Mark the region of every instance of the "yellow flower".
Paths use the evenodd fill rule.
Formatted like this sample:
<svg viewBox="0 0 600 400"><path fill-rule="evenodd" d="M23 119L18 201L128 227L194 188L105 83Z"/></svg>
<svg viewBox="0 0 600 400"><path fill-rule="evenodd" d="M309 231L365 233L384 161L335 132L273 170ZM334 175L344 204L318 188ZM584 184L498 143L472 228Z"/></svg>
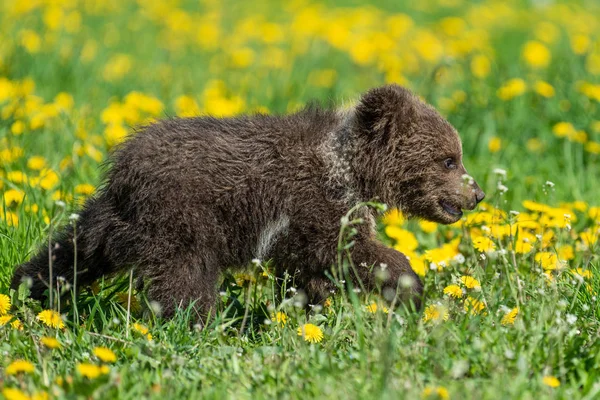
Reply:
<svg viewBox="0 0 600 400"><path fill-rule="evenodd" d="M431 399L444 400L449 400L450 398L448 390L444 387L439 386L441 387L426 387L423 391L421 395L422 399L427 400Z"/></svg>
<svg viewBox="0 0 600 400"><path fill-rule="evenodd" d="M59 341L55 338L51 337L42 337L41 340L42 344L48 348L53 349L57 349L61 347L61 345Z"/></svg>
<svg viewBox="0 0 600 400"><path fill-rule="evenodd" d="M485 304L481 301L472 297L468 296L464 303L464 310L471 313L471 315L476 315L478 314L485 308Z"/></svg>
<svg viewBox="0 0 600 400"><path fill-rule="evenodd" d="M40 156L33 156L28 159L27 163L27 167L30 169L35 170L41 170L45 168L46 164L46 160L44 157Z"/></svg>
<svg viewBox="0 0 600 400"><path fill-rule="evenodd" d="M517 316L519 312L519 309L520 308L516 307L504 315L501 321L501 324L505 326L508 325L513 325Z"/></svg>
<svg viewBox="0 0 600 400"><path fill-rule="evenodd" d="M80 184L75 187L75 193L84 195L85 196L89 196L93 193L95 189L93 185L89 184Z"/></svg>
<svg viewBox="0 0 600 400"><path fill-rule="evenodd" d="M10 309L11 307L11 301L10 297L4 294L0 294L0 316L2 315L6 315Z"/></svg>
<svg viewBox="0 0 600 400"><path fill-rule="evenodd" d="M462 289L457 285L453 284L452 285L448 285L445 289L444 287L443 293L455 298L461 298L463 295Z"/></svg>
<svg viewBox="0 0 600 400"><path fill-rule="evenodd" d="M554 388L560 386L560 382L556 377L552 376L544 376L543 379L543 383L548 386Z"/></svg>
<svg viewBox="0 0 600 400"><path fill-rule="evenodd" d="M432 233L436 231L437 230L438 224L434 222L422 220L421 219L418 223L422 231L426 233Z"/></svg>
<svg viewBox="0 0 600 400"><path fill-rule="evenodd" d="M462 276L460 279L463 284L469 289L479 289L481 286L479 281L471 276Z"/></svg>
<svg viewBox="0 0 600 400"><path fill-rule="evenodd" d="M534 90L540 95L544 97L549 98L554 97L555 93L554 87L548 83L543 81L536 81L534 85Z"/></svg>
<svg viewBox="0 0 600 400"><path fill-rule="evenodd" d="M35 368L31 362L24 360L15 360L10 364L6 367L5 372L8 375L15 375L19 373L30 373L34 372Z"/></svg>
<svg viewBox="0 0 600 400"><path fill-rule="evenodd" d="M488 143L488 148L490 152L495 153L501 150L502 146L502 142L500 138L496 137L492 137Z"/></svg>
<svg viewBox="0 0 600 400"><path fill-rule="evenodd" d="M13 320L14 316L9 314L1 316L0 317L0 327L4 326ZM19 322L20 325L20 322L17 320L11 323L11 324L14 328L18 328L18 326L15 326L15 322Z"/></svg>
<svg viewBox="0 0 600 400"><path fill-rule="evenodd" d="M96 355L101 361L109 363L116 362L117 358L114 352L108 348L104 347L95 347L93 350L94 355Z"/></svg>
<svg viewBox="0 0 600 400"><path fill-rule="evenodd" d="M571 137L576 134L576 130L572 124L567 122L559 122L553 126L553 133L558 137Z"/></svg>
<svg viewBox="0 0 600 400"><path fill-rule="evenodd" d="M318 343L322 341L324 335L321 329L317 326L313 324L308 323L298 328L297 332L298 336L302 336L305 341L312 343Z"/></svg>
<svg viewBox="0 0 600 400"><path fill-rule="evenodd" d="M539 42L535 41L528 41L524 46L522 52L522 58L526 61L528 65L534 68L543 68L547 66L550 62L551 58L551 54L549 50L546 46Z"/></svg>
<svg viewBox="0 0 600 400"><path fill-rule="evenodd" d="M104 136L109 147L115 146L123 141L127 137L128 131L123 125L119 124L111 124L106 128L104 132Z"/></svg>
<svg viewBox="0 0 600 400"><path fill-rule="evenodd" d="M48 190L52 188L57 185L59 181L59 177L57 173L50 169L44 169L40 171L39 178L40 178L39 185L42 188Z"/></svg>
<svg viewBox="0 0 600 400"><path fill-rule="evenodd" d="M65 326L60 314L53 310L44 310L37 315L37 319L42 322L49 327L61 329Z"/></svg>
<svg viewBox="0 0 600 400"><path fill-rule="evenodd" d="M19 135L23 133L26 127L24 122L19 120L17 121L15 121L11 126L11 132L15 135Z"/></svg>
<svg viewBox="0 0 600 400"><path fill-rule="evenodd" d="M497 96L502 100L507 101L515 97L520 96L526 92L527 86L524 80L519 78L513 78L506 82L503 86L499 88L497 92Z"/></svg>
<svg viewBox="0 0 600 400"><path fill-rule="evenodd" d="M77 367L78 372L83 376L89 379L94 379L100 376L109 372L109 368L106 366L101 367L93 364L87 363L79 363Z"/></svg>
<svg viewBox="0 0 600 400"><path fill-rule="evenodd" d="M404 224L405 220L402 214L397 208L393 208L388 211L384 214L382 222L387 226L399 226L403 224Z"/></svg>
<svg viewBox="0 0 600 400"><path fill-rule="evenodd" d="M385 231L386 235L391 238L395 240L396 243L394 247L397 250L404 253L414 251L418 246L418 242L414 234L407 230L400 228L397 226L386 226Z"/></svg>
<svg viewBox="0 0 600 400"><path fill-rule="evenodd" d="M20 390L16 388L9 388L5 387L2 391L3 396L8 400L30 400L30 397Z"/></svg>
<svg viewBox="0 0 600 400"><path fill-rule="evenodd" d="M152 336L148 329L145 325L141 324L140 324L136 322L132 326L134 330L145 336L150 341L151 341L153 337Z"/></svg>
<svg viewBox="0 0 600 400"><path fill-rule="evenodd" d="M557 255L553 253L549 252L540 252L535 255L535 261L539 263L543 269L547 271L556 269L560 266Z"/></svg>
<svg viewBox="0 0 600 400"><path fill-rule="evenodd" d="M366 306L367 313L368 312L373 314L377 312L378 308L378 306L376 302L372 302L372 303ZM383 307L383 311L386 312L386 307Z"/></svg>
<svg viewBox="0 0 600 400"><path fill-rule="evenodd" d="M570 41L571 47L574 53L580 55L586 53L590 46L591 42L590 38L587 36L582 34L579 34L571 36Z"/></svg>
<svg viewBox="0 0 600 400"><path fill-rule="evenodd" d="M422 320L425 322L432 321L437 323L443 321L447 321L449 317L449 313L447 308L441 304L431 304L425 308Z"/></svg>
<svg viewBox="0 0 600 400"><path fill-rule="evenodd" d="M476 55L471 61L470 67L472 72L475 77L483 79L489 75L491 69L491 65L490 61L486 56L482 55Z"/></svg>
<svg viewBox="0 0 600 400"><path fill-rule="evenodd" d="M284 312L278 311L278 312L271 315L271 320L283 326L285 326L287 322L288 317L287 316Z"/></svg>
<svg viewBox="0 0 600 400"><path fill-rule="evenodd" d="M494 251L495 249L495 245L491 239L483 236L480 236L473 239L473 244L474 248L481 252L487 252Z"/></svg>
<svg viewBox="0 0 600 400"><path fill-rule="evenodd" d="M592 273L590 270L581 268L577 268L576 271L576 273L585 279L589 279L592 277Z"/></svg>

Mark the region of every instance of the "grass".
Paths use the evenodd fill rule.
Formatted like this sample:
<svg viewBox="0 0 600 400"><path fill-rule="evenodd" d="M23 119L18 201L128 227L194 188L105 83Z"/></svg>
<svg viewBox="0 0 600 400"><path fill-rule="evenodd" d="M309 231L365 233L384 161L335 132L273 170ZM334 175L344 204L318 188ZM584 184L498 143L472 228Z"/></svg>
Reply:
<svg viewBox="0 0 600 400"><path fill-rule="evenodd" d="M301 398L598 398L600 266L598 260L600 116L600 11L595 3L575 1L547 5L522 1L468 3L454 0L407 2L383 1L371 6L358 2L208 2L185 1L0 2L0 188L4 194L0 220L0 390L6 398L165 398ZM133 290L128 313L129 276L103 281L83 291L74 304L40 304L7 289L13 269L48 239L49 232L69 223L69 217L103 180L101 164L132 127L158 117L201 114L232 115L255 112L288 113L315 99L325 104L349 105L366 88L396 81L409 86L444 113L462 135L466 167L488 193L487 202L453 226L430 225L389 212L379 222L381 240L410 256L413 268L424 277L426 300L422 313L400 309L388 313L377 293L343 293L332 296L329 305L305 312L299 295L293 296L293 275L284 285L283 302L268 259L250 266L247 273L224 276L220 311L201 330L185 310L169 321L156 318L142 291ZM65 328L52 328L37 317L44 309L59 309ZM301 335L306 323L317 326L324 336L312 344ZM108 347L117 357L112 363L93 354L96 347ZM15 372L15 360L27 360L23 372ZM57 338L60 348L48 348L46 337Z"/></svg>

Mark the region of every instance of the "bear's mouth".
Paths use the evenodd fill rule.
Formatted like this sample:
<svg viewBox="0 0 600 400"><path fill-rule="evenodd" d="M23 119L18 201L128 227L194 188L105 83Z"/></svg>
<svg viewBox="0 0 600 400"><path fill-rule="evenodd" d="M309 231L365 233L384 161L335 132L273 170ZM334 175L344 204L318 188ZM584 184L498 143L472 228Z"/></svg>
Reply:
<svg viewBox="0 0 600 400"><path fill-rule="evenodd" d="M462 217L463 213L460 207L458 207L450 203L443 200L440 200L440 205L444 210L446 212L454 217Z"/></svg>

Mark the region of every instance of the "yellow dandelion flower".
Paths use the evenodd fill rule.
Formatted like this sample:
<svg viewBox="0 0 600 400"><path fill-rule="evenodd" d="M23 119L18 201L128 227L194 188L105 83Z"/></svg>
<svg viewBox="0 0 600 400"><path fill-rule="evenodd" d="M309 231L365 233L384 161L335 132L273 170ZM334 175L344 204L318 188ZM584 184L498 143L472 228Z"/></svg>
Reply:
<svg viewBox="0 0 600 400"><path fill-rule="evenodd" d="M488 148L491 153L495 153L501 150L502 146L502 142L500 138L496 137L492 137L489 141L488 144Z"/></svg>
<svg viewBox="0 0 600 400"><path fill-rule="evenodd" d="M107 366L100 367L96 365L88 363L81 363L77 365L77 370L79 374L89 379L95 379L101 375L106 374L110 371Z"/></svg>
<svg viewBox="0 0 600 400"><path fill-rule="evenodd" d="M116 362L117 358L114 352L108 348L106 347L95 347L93 350L94 355L104 362L111 363Z"/></svg>
<svg viewBox="0 0 600 400"><path fill-rule="evenodd" d="M527 240L520 239L516 241L515 248L515 252L519 254L524 254L530 252L533 248L533 246L531 242Z"/></svg>
<svg viewBox="0 0 600 400"><path fill-rule="evenodd" d="M4 204L8 207L12 205L13 204L20 204L22 203L25 196L25 194L23 191L15 189L9 189L4 192Z"/></svg>
<svg viewBox="0 0 600 400"><path fill-rule="evenodd" d="M4 388L2 391L3 396L8 400L30 400L30 397L20 390L16 388Z"/></svg>
<svg viewBox="0 0 600 400"><path fill-rule="evenodd" d="M556 377L552 376L544 376L543 379L543 383L548 386L554 388L560 386L560 382Z"/></svg>
<svg viewBox="0 0 600 400"><path fill-rule="evenodd" d="M95 188L93 185L89 184L79 184L74 189L76 194L80 194L85 196L89 196L93 193L94 193Z"/></svg>
<svg viewBox="0 0 600 400"><path fill-rule="evenodd" d="M555 90L553 86L548 83L544 81L536 81L534 85L534 88L535 92L542 96L546 98L550 98L555 96Z"/></svg>
<svg viewBox="0 0 600 400"><path fill-rule="evenodd" d="M550 63L551 57L551 53L549 49L543 44L539 42L535 41L528 41L524 46L522 50L522 56L528 65L534 68L545 68Z"/></svg>
<svg viewBox="0 0 600 400"><path fill-rule="evenodd" d="M55 338L51 337L42 337L41 339L41 343L46 347L52 349L59 349L61 346L60 342Z"/></svg>
<svg viewBox="0 0 600 400"><path fill-rule="evenodd" d="M285 326L287 322L288 317L287 316L284 312L278 311L278 312L271 315L271 320L282 326Z"/></svg>
<svg viewBox="0 0 600 400"><path fill-rule="evenodd" d="M333 303L332 302L331 298L328 297L325 301L324 303L324 307L327 307L325 308L331 307Z"/></svg>
<svg viewBox="0 0 600 400"><path fill-rule="evenodd" d="M0 294L0 316L8 314L9 309L10 311L11 305L11 301L10 297L4 294Z"/></svg>
<svg viewBox="0 0 600 400"><path fill-rule="evenodd" d="M441 304L432 304L425 308L424 313L422 319L424 323L429 321L436 322L447 321L449 317L449 313L447 308Z"/></svg>
<svg viewBox="0 0 600 400"><path fill-rule="evenodd" d="M8 375L15 375L19 373L33 373L35 369L34 365L30 362L25 360L15 360L10 364L6 367L5 372Z"/></svg>
<svg viewBox="0 0 600 400"><path fill-rule="evenodd" d="M60 314L53 310L44 310L37 315L37 319L49 327L61 329L65 326Z"/></svg>
<svg viewBox="0 0 600 400"><path fill-rule="evenodd" d="M136 322L132 325L133 329L141 334L141 335L146 336L146 337L150 342L153 338L153 337L149 331L148 327L142 324L140 324Z"/></svg>
<svg viewBox="0 0 600 400"><path fill-rule="evenodd" d="M543 269L547 271L556 269L560 267L557 255L553 253L549 252L540 252L535 255L535 261L541 265Z"/></svg>
<svg viewBox="0 0 600 400"><path fill-rule="evenodd" d="M501 324L505 326L508 325L513 325L517 316L519 312L519 309L520 308L516 307L504 315L501 321Z"/></svg>
<svg viewBox="0 0 600 400"><path fill-rule="evenodd" d="M43 169L46 167L47 163L45 158L41 156L33 156L28 159L27 163L27 167L30 169L34 170L38 170L38 171Z"/></svg>
<svg viewBox="0 0 600 400"><path fill-rule="evenodd" d="M13 316L14 315L6 314L8 315L0 316L0 327L4 326L10 323L10 326L15 329L22 330L23 328L22 322Z"/></svg>
<svg viewBox="0 0 600 400"><path fill-rule="evenodd" d="M567 122L558 122L553 126L552 130L555 136L560 137L570 137L576 134L576 130L575 128L571 123Z"/></svg>
<svg viewBox="0 0 600 400"><path fill-rule="evenodd" d="M470 67L473 75L478 78L482 79L488 76L490 72L491 68L491 64L490 59L483 55L476 55L471 61Z"/></svg>
<svg viewBox="0 0 600 400"><path fill-rule="evenodd" d="M471 276L462 276L460 279L463 284L469 289L480 289L481 287L480 282L476 279Z"/></svg>
<svg viewBox="0 0 600 400"><path fill-rule="evenodd" d="M506 82L503 86L499 88L497 92L497 96L502 100L507 101L513 98L523 95L527 89L527 86L524 80L519 78L513 78Z"/></svg>
<svg viewBox="0 0 600 400"><path fill-rule="evenodd" d="M393 208L386 212L383 217L382 222L387 226L399 226L403 224L404 224L405 220L404 216L402 214L397 208Z"/></svg>
<svg viewBox="0 0 600 400"><path fill-rule="evenodd" d="M472 315L476 315L480 313L481 313L481 311L485 309L485 304L481 301L472 297L468 296L464 303L464 310Z"/></svg>
<svg viewBox="0 0 600 400"><path fill-rule="evenodd" d="M422 399L426 400L431 399L445 400L449 400L450 398L448 390L444 387L426 387L423 391L421 395Z"/></svg>
<svg viewBox="0 0 600 400"><path fill-rule="evenodd" d="M400 228L396 226L386 226L385 231L386 235L396 241L394 248L399 251L405 253L414 251L418 246L418 242L414 234L407 230Z"/></svg>
<svg viewBox="0 0 600 400"><path fill-rule="evenodd" d="M460 298L464 295L463 294L462 290L458 285L452 284L444 288L443 293L455 298Z"/></svg>
<svg viewBox="0 0 600 400"><path fill-rule="evenodd" d="M491 239L483 236L480 236L473 239L473 244L474 248L478 250L480 252L487 252L494 251L495 249L495 245Z"/></svg>
<svg viewBox="0 0 600 400"><path fill-rule="evenodd" d="M577 268L576 271L576 273L580 276L585 279L589 279L592 278L592 273L590 270L581 268Z"/></svg>
<svg viewBox="0 0 600 400"><path fill-rule="evenodd" d="M434 222L422 220L421 219L418 223L422 231L426 233L432 233L436 231L438 227L438 224Z"/></svg>
<svg viewBox="0 0 600 400"><path fill-rule="evenodd" d="M366 310L370 313L376 313L378 309L378 307L377 303L373 302L372 303L366 306Z"/></svg>
<svg viewBox="0 0 600 400"><path fill-rule="evenodd" d="M322 330L318 326L308 323L298 328L297 332L298 336L302 336L305 341L312 343L317 343L321 342L324 336Z"/></svg>

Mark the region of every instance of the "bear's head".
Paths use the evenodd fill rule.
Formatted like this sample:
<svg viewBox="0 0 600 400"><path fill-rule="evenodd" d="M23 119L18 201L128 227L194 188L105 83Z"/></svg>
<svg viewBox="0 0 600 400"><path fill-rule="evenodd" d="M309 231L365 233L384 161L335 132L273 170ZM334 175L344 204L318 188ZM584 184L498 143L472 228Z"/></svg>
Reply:
<svg viewBox="0 0 600 400"><path fill-rule="evenodd" d="M434 108L426 104L408 90L397 85L389 85L370 90L361 99L355 110L355 128L356 146L353 159L353 169L363 196L367 198L379 198L388 205L398 207L407 215L446 224L456 222L462 217L463 209L472 210L484 198L485 194L465 169L462 162L462 145L457 132Z"/></svg>

